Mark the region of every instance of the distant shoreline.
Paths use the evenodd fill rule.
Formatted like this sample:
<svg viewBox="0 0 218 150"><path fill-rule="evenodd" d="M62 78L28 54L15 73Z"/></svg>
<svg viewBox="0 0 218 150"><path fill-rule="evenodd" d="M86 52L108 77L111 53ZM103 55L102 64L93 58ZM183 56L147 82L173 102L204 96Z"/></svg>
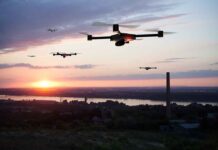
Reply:
<svg viewBox="0 0 218 150"><path fill-rule="evenodd" d="M155 99L149 98L151 99L141 98L120 98L104 97L87 97L93 99L97 99L114 100L125 100L123 101L128 100L142 100L146 101L148 100L156 102L165 102L165 100L163 99ZM172 103L175 102L182 102L199 103L217 103L218 105L218 100L211 101L205 100L206 101L202 100L200 101L198 100L192 100L194 99L190 100L191 99L187 100L181 100L183 99L179 100L175 99L172 98ZM24 96L31 97L59 97L57 96L50 96L34 95L6 95L10 97L11 96L17 96L26 97ZM56 100L55 100L51 98L52 99L47 100L43 99L24 99L22 100L29 101L37 100L42 101L55 101L56 103ZM72 96L74 97L68 96L62 96L63 100L65 100L65 97L70 98L72 98L72 100L77 100L77 98L82 99L85 97L81 97L77 96L79 97ZM13 100L17 101L16 99L8 98L0 98L0 100Z"/></svg>
<svg viewBox="0 0 218 150"><path fill-rule="evenodd" d="M91 98L114 99L135 99L144 100L161 101L165 101L165 96L166 96L164 88L65 88L61 89L48 89L50 90L42 89L0 89L0 95L23 96L35 96L64 97L85 98L83 97ZM205 87L197 88L191 87L193 88L176 88L172 89L171 96L172 101L179 102L218 102L218 88L211 88Z"/></svg>

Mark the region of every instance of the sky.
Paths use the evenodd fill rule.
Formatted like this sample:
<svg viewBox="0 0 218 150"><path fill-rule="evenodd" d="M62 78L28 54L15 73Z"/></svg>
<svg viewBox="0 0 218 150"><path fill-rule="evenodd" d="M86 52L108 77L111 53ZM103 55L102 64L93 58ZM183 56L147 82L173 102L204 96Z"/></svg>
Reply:
<svg viewBox="0 0 218 150"><path fill-rule="evenodd" d="M218 24L218 0L212 0L138 0L136 1L128 0L35 0L0 0L0 88L37 87L123 87L144 87L165 86L165 72L171 72L172 86L218 86L218 32L217 28ZM92 24L99 21L113 24L117 23L122 24L140 25L134 29L120 28L121 32L139 34L150 33L148 30L157 28L166 31L175 32L175 34L164 35L163 38L154 37L144 38L140 40L133 41L120 47L115 46L115 42L108 40L87 41L86 36L78 33L85 32L98 36L115 34L110 27L93 26ZM81 54L65 58L50 55L53 52L77 52ZM159 69L147 71L138 69L144 66L154 66ZM56 28L56 32L47 32L48 28ZM37 57L28 57L28 55L34 55Z"/></svg>

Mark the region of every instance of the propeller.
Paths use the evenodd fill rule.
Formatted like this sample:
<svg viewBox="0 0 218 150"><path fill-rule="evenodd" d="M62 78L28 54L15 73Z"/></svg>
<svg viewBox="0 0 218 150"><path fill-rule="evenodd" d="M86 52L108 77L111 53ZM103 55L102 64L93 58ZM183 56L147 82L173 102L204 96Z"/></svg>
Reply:
<svg viewBox="0 0 218 150"><path fill-rule="evenodd" d="M162 30L158 28L153 28L151 29L146 29L145 31L153 32L157 32ZM165 35L166 34L175 34L176 32L163 31Z"/></svg>
<svg viewBox="0 0 218 150"><path fill-rule="evenodd" d="M57 54L61 52L59 52L52 52L49 54Z"/></svg>
<svg viewBox="0 0 218 150"><path fill-rule="evenodd" d="M91 25L96 26L113 26L113 24L102 22L95 22ZM129 28L136 28L140 26L138 25L131 25L123 24L119 24L120 27Z"/></svg>
<svg viewBox="0 0 218 150"><path fill-rule="evenodd" d="M77 54L75 55L80 54L82 53L73 52L69 54Z"/></svg>
<svg viewBox="0 0 218 150"><path fill-rule="evenodd" d="M91 35L86 32L79 32L80 34L85 35Z"/></svg>

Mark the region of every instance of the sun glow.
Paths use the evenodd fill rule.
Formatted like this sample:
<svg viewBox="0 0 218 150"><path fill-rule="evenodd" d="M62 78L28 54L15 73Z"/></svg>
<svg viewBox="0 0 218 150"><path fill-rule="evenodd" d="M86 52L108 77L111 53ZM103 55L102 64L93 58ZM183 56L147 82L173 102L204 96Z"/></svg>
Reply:
<svg viewBox="0 0 218 150"><path fill-rule="evenodd" d="M39 81L32 84L34 86L32 87L43 88L50 88L58 86L58 83L46 80L41 80L43 81Z"/></svg>

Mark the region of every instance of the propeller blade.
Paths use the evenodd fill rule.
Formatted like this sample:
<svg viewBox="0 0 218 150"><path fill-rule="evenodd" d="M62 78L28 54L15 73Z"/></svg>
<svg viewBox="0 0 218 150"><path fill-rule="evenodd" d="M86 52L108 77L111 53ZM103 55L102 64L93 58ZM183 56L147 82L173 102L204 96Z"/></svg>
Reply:
<svg viewBox="0 0 218 150"><path fill-rule="evenodd" d="M164 30L164 34L175 34L177 32L165 32Z"/></svg>
<svg viewBox="0 0 218 150"><path fill-rule="evenodd" d="M52 52L49 54L57 54L59 52Z"/></svg>
<svg viewBox="0 0 218 150"><path fill-rule="evenodd" d="M158 28L152 28L150 29L146 29L145 31L153 32L157 32L161 30Z"/></svg>
<svg viewBox="0 0 218 150"><path fill-rule="evenodd" d="M91 24L94 26L112 26L114 24L110 24L103 22L95 22Z"/></svg>
<svg viewBox="0 0 218 150"><path fill-rule="evenodd" d="M140 26L138 25L128 25L123 24L119 25L120 27L129 28L136 28Z"/></svg>
<svg viewBox="0 0 218 150"><path fill-rule="evenodd" d="M79 32L80 34L85 35L90 35L86 32Z"/></svg>
<svg viewBox="0 0 218 150"><path fill-rule="evenodd" d="M95 22L91 25L96 26L113 26L113 24L102 22ZM138 25L131 25L123 24L119 24L120 27L129 28L136 28L140 26Z"/></svg>
<svg viewBox="0 0 218 150"><path fill-rule="evenodd" d="M157 32L162 30L158 28L153 28L151 29L147 29L144 31L153 32ZM177 32L173 32L163 31L165 35L166 34L175 34Z"/></svg>

